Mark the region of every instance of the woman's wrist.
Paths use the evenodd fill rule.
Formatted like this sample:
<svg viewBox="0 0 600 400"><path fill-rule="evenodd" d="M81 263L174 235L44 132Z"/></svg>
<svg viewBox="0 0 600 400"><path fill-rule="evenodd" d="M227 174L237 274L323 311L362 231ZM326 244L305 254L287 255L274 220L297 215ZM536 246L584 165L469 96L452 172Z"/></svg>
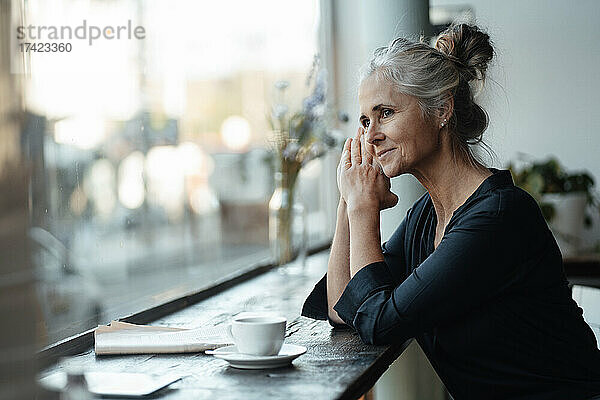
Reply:
<svg viewBox="0 0 600 400"><path fill-rule="evenodd" d="M367 202L359 201L361 202L354 202L350 204L346 204L346 211L348 216L353 215L366 215L375 214L379 215L380 210L379 205L375 203Z"/></svg>
<svg viewBox="0 0 600 400"><path fill-rule="evenodd" d="M338 209L338 214L344 212L342 213L347 213L347 205L344 199L340 196L340 200L339 201L337 211Z"/></svg>

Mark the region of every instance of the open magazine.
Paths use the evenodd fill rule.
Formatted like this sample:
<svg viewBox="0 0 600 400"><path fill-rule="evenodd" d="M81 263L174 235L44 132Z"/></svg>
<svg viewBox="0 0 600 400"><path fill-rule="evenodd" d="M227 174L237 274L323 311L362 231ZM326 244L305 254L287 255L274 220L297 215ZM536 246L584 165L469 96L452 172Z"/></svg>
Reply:
<svg viewBox="0 0 600 400"><path fill-rule="evenodd" d="M99 325L94 332L95 340L95 351L96 355L120 354L145 354L199 352L232 344L232 340L228 334L226 326L218 327L205 327L193 329L188 329L143 325L138 325L116 321L112 321L109 325Z"/></svg>

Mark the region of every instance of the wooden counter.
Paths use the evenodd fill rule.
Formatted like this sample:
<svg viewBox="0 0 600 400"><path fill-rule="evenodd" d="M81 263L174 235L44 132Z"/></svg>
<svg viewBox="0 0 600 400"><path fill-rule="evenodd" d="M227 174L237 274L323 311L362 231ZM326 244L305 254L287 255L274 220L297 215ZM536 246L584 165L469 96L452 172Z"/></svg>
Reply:
<svg viewBox="0 0 600 400"><path fill-rule="evenodd" d="M140 372L157 374L168 373L177 373L185 376L182 380L173 384L153 397L172 400L187 399L331 399L355 399L370 389L393 361L403 352L410 342L391 346L378 346L364 345L355 333L349 330L333 330L326 321L317 321L299 316L304 299L326 270L328 250L308 257L306 272L300 276L287 274L281 269L274 269L156 321L151 324L179 327L192 327L227 324L233 316L241 312L272 311L287 317L288 322L286 343L307 346L307 353L295 360L292 367L264 370L242 370L229 367L226 361L202 354L107 356L96 356L91 348L81 354L69 357L67 361L83 362L88 370ZM46 369L44 373L56 371L58 367L54 365Z"/></svg>

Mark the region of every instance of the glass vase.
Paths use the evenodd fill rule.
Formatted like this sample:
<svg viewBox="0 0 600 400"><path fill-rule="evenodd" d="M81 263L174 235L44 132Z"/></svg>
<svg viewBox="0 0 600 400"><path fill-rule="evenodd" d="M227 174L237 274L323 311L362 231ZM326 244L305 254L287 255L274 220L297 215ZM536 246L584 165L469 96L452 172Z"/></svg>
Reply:
<svg viewBox="0 0 600 400"><path fill-rule="evenodd" d="M294 186L287 173L279 171L275 173L275 188L272 196L269 202L269 241L274 262L278 265L286 264L292 260L294 255L292 234L293 236L293 210Z"/></svg>
<svg viewBox="0 0 600 400"><path fill-rule="evenodd" d="M293 201L292 212L292 225L291 229L292 245L292 251L295 259L280 271L289 275L304 275L306 268L306 263L308 248L307 210L298 195Z"/></svg>

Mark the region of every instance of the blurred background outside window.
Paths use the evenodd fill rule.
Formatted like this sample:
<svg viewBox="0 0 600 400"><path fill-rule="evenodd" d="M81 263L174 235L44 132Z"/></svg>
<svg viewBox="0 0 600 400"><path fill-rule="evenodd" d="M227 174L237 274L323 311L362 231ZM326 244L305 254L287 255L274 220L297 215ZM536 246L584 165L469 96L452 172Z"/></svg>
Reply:
<svg viewBox="0 0 600 400"><path fill-rule="evenodd" d="M270 257L268 237L268 202L273 190L273 173L267 149L268 118L274 94L274 83L283 79L289 81L288 100L300 104L306 93L305 81L318 47L319 8L318 1L271 0L236 1L160 0L87 0L30 0L23 3L18 16L25 24L80 26L85 18L87 25L123 25L144 26L144 40L98 40L91 45L77 39L70 53L35 54L27 59L23 93L27 115L22 138L32 164L30 236L33 244L33 260L39 273L40 325L44 345L205 287L219 279ZM298 193L308 213L309 245L323 241L329 234L321 192L336 190L322 181L323 160L316 159L302 171Z"/></svg>

